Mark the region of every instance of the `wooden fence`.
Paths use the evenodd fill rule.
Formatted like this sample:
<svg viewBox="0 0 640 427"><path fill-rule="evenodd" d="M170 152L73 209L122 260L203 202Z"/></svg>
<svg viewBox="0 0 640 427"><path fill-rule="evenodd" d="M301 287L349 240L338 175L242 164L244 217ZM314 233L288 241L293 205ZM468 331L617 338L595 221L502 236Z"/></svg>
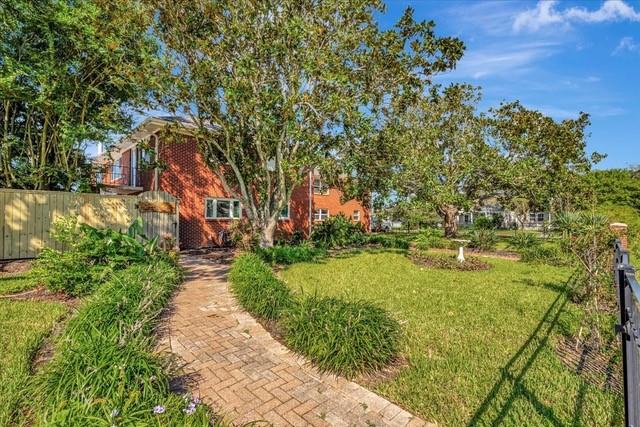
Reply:
<svg viewBox="0 0 640 427"><path fill-rule="evenodd" d="M106 195L83 193L4 189L0 189L0 259L10 259L33 258L45 247L63 249L61 244L52 238L51 229L55 220L63 216L76 215L79 223L85 223L95 227L107 227L124 232L137 216L142 216L148 237L156 235L178 241L178 200L165 192L147 192L137 196ZM141 200L145 208L141 209Z"/></svg>

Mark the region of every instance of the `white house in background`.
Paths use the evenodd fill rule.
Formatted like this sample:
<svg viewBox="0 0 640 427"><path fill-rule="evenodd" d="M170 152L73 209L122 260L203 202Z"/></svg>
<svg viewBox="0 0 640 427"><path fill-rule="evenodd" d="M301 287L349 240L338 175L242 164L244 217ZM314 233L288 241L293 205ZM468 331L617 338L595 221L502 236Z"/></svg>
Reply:
<svg viewBox="0 0 640 427"><path fill-rule="evenodd" d="M461 211L457 217L457 222L460 227L472 226L477 218L482 217L491 217L494 215L501 215L503 219L502 224L502 228L515 228L516 225L520 225L516 214L512 211L506 210L501 206L497 204L488 204L470 211ZM524 228L531 230L541 229L550 222L552 217L550 212L546 211L530 211L525 217Z"/></svg>

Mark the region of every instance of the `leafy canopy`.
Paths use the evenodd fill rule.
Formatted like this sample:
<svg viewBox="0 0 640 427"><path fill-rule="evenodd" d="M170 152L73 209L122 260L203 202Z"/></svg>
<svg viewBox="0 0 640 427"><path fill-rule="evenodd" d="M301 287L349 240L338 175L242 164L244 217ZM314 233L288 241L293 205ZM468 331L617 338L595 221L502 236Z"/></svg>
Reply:
<svg viewBox="0 0 640 427"><path fill-rule="evenodd" d="M221 180L226 191L241 200L253 225L261 231L263 247L271 245L278 214L290 198L292 189L314 168L330 169L345 145L347 133L357 134L360 128L370 129L381 106L396 94L414 92L432 74L452 68L461 56L463 47L458 39L435 36L434 22L415 22L412 10L408 9L393 29L381 31L373 15L384 11L384 2L376 0L275 0L271 1L227 0L213 2L202 0L157 0L158 18L157 33L166 49L168 60L168 79L173 83L172 92L165 100L171 109L187 113L199 125L198 140L208 163Z"/></svg>
<svg viewBox="0 0 640 427"><path fill-rule="evenodd" d="M0 142L0 186L7 187L45 189L70 189L89 177L90 169L83 154L86 141L109 142L111 133L124 131L130 124L130 113L124 108L138 106L145 102L149 89L155 85L153 70L158 66L157 45L147 30L152 17L147 8L138 0L90 0L86 1L56 0L29 1L25 0L5 0L0 3Z"/></svg>

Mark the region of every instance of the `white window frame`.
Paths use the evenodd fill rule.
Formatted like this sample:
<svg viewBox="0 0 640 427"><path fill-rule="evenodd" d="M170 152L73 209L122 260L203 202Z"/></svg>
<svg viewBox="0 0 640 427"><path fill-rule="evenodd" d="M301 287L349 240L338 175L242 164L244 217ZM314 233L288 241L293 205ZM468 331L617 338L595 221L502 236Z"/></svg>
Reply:
<svg viewBox="0 0 640 427"><path fill-rule="evenodd" d="M544 212L538 212L536 215L536 221L539 222L544 222Z"/></svg>
<svg viewBox="0 0 640 427"><path fill-rule="evenodd" d="M352 220L358 222L362 221L361 220L361 214L360 210L354 210L352 216Z"/></svg>
<svg viewBox="0 0 640 427"><path fill-rule="evenodd" d="M314 177L313 184L313 194L316 195L329 195L330 188L329 187L320 177Z"/></svg>
<svg viewBox="0 0 640 427"><path fill-rule="evenodd" d="M222 198L208 197L204 199L204 213L205 219L210 220L234 220L242 218L242 205L239 200L230 198ZM230 202L230 217L217 217L217 201L226 201ZM209 201L213 201L213 216L207 216L207 205ZM233 203L239 203L239 216L233 216L234 214Z"/></svg>
<svg viewBox="0 0 640 427"><path fill-rule="evenodd" d="M529 215L529 222L536 222L537 218L537 213L533 212L530 212Z"/></svg>
<svg viewBox="0 0 640 427"><path fill-rule="evenodd" d="M283 217L282 212L280 212L278 219L282 221L285 221L290 219L290 202L286 204L287 214L288 215L284 216Z"/></svg>
<svg viewBox="0 0 640 427"><path fill-rule="evenodd" d="M329 218L330 214L329 209L325 208L316 208L314 211L314 221L319 222L323 221ZM325 213L327 214L323 215L323 211L327 212Z"/></svg>

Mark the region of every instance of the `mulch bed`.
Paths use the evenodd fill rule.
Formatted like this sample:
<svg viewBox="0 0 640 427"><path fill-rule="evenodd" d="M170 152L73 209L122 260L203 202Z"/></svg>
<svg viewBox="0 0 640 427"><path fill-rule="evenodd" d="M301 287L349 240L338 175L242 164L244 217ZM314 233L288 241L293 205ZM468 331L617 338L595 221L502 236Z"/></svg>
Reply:
<svg viewBox="0 0 640 427"><path fill-rule="evenodd" d="M475 257L467 257L464 262L458 262L455 256L451 256L447 254L427 255L420 255L414 253L408 256L415 264L422 267L461 271L482 271L491 269L491 265Z"/></svg>
<svg viewBox="0 0 640 427"><path fill-rule="evenodd" d="M74 306L81 300L78 298L72 297L66 294L62 293L51 292L42 286L38 286L38 287L21 292L12 294L0 295L0 299L18 301L55 301L62 302L70 306Z"/></svg>
<svg viewBox="0 0 640 427"><path fill-rule="evenodd" d="M9 261L0 261L0 278L4 275L15 275L26 272L31 268L31 260L11 260Z"/></svg>
<svg viewBox="0 0 640 427"><path fill-rule="evenodd" d="M586 382L604 390L608 390L621 395L623 391L621 369L618 362L614 361L611 356L598 349L576 342L574 338L564 338L557 342L555 348L556 352L561 360L568 368L586 381Z"/></svg>

